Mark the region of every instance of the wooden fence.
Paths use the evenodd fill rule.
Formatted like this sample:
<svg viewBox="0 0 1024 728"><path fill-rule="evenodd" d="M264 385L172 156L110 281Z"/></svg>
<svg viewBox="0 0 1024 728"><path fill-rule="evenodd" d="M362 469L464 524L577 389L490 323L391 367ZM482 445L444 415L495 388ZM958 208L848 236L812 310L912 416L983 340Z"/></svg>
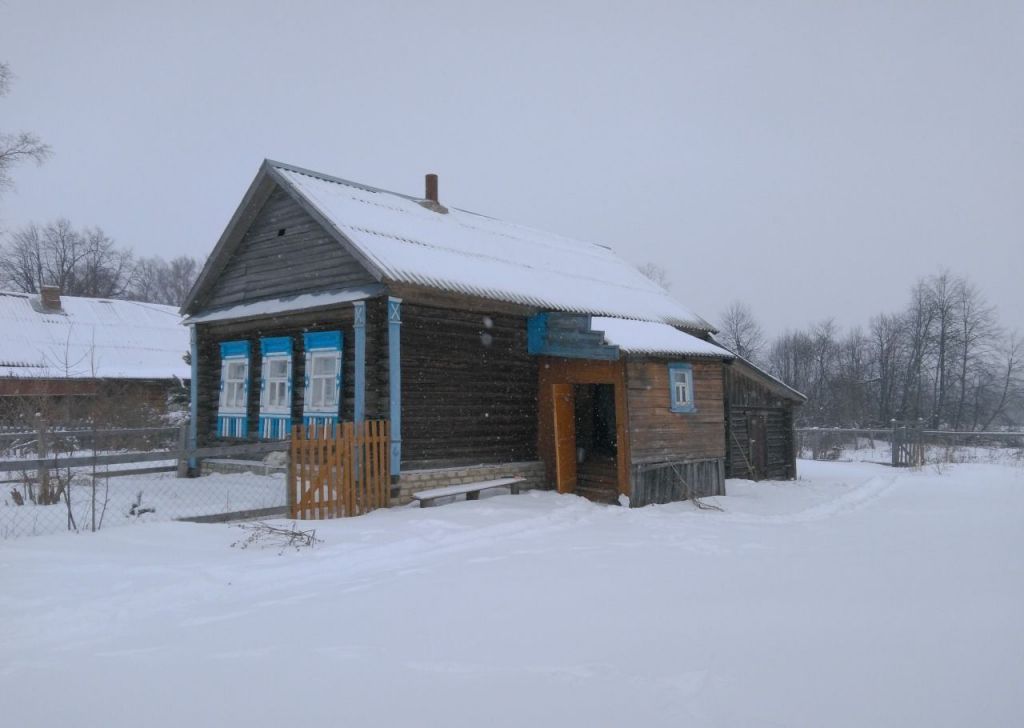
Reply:
<svg viewBox="0 0 1024 728"><path fill-rule="evenodd" d="M361 515L389 505L390 489L389 453L390 449L389 422L381 420L373 420L357 424L349 422L339 424L331 428L296 426L292 431L288 485L289 504L292 518L307 519L321 519Z"/></svg>

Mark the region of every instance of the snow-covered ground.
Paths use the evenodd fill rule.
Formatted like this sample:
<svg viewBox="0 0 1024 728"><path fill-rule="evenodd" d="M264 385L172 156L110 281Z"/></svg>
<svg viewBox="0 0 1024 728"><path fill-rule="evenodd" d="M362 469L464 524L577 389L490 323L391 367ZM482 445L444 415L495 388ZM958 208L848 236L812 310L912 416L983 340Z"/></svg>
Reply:
<svg viewBox="0 0 1024 728"><path fill-rule="evenodd" d="M910 472L867 463L800 462L802 480L786 484L729 481L721 512L699 511L687 503L630 510L543 491L426 509L398 508L333 522L310 522L324 542L311 549L231 548L245 534L237 526L155 523L85 535L66 534L0 543L0 702L3 725L129 727L341 725L366 726L930 726L1007 726L1024 724L1024 470L1013 464L967 464Z"/></svg>

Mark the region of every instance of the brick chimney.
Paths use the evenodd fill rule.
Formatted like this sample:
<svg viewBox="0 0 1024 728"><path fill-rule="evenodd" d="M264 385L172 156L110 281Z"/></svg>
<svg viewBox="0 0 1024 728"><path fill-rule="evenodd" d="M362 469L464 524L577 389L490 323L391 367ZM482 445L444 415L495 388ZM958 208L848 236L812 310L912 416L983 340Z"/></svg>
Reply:
<svg viewBox="0 0 1024 728"><path fill-rule="evenodd" d="M41 287L40 298L41 305L44 311L53 312L62 312L61 295L60 288L56 286L45 285Z"/></svg>
<svg viewBox="0 0 1024 728"><path fill-rule="evenodd" d="M440 204L438 192L438 175L433 173L428 173L425 178L425 197L420 203L423 207L442 214L446 214L449 209Z"/></svg>

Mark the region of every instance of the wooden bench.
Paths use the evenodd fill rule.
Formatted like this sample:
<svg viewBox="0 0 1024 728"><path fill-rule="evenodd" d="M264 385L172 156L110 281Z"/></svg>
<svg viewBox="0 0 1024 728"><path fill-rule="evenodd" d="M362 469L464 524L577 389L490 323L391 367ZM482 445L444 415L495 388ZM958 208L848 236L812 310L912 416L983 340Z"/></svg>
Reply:
<svg viewBox="0 0 1024 728"><path fill-rule="evenodd" d="M498 488L508 487L513 495L519 494L519 484L525 481L525 478L511 477L449 486L413 493L412 498L419 502L420 507L428 507L434 505L435 500L465 494L467 500L477 500L482 491Z"/></svg>

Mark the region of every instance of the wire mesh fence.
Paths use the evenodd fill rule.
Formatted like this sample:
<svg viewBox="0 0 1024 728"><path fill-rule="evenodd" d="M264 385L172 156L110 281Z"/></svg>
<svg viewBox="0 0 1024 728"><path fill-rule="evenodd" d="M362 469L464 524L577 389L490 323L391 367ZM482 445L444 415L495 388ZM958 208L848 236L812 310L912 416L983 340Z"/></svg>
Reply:
<svg viewBox="0 0 1024 728"><path fill-rule="evenodd" d="M56 427L0 432L0 540L64 532L90 532L134 523L184 519L213 520L220 516L283 514L287 501L285 452L266 452L287 447L285 443L186 450L181 427L160 427L104 430ZM188 459L204 453L211 457L203 462L201 477L185 477Z"/></svg>
<svg viewBox="0 0 1024 728"><path fill-rule="evenodd" d="M911 431L911 435L920 448L919 465L965 463L970 462L1024 464L1024 432L1008 431L979 432L928 430L919 427ZM906 441L908 429L903 425L897 427L877 428L797 428L797 450L799 458L819 460L867 461L894 464L893 443L898 446Z"/></svg>

